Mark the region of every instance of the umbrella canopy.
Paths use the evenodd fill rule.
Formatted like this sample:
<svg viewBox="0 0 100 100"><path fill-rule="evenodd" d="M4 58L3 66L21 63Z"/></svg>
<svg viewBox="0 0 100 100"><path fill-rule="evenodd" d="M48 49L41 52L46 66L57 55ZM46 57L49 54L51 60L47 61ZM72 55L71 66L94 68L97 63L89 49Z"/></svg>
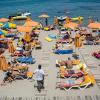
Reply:
<svg viewBox="0 0 100 100"><path fill-rule="evenodd" d="M46 14L43 14L39 16L39 18L44 19L45 19L45 25L48 26L48 19L50 16Z"/></svg>
<svg viewBox="0 0 100 100"><path fill-rule="evenodd" d="M0 18L0 22L8 22L9 19L4 18Z"/></svg>
<svg viewBox="0 0 100 100"><path fill-rule="evenodd" d="M38 17L40 18L49 18L50 16L46 14L43 14Z"/></svg>
<svg viewBox="0 0 100 100"><path fill-rule="evenodd" d="M4 35L8 34L8 32L4 30L0 30L0 35Z"/></svg>
<svg viewBox="0 0 100 100"><path fill-rule="evenodd" d="M78 27L78 24L76 23L71 22L67 24L64 24L64 28L69 28L74 29Z"/></svg>
<svg viewBox="0 0 100 100"><path fill-rule="evenodd" d="M17 30L20 32L31 32L33 28L32 27L24 26L17 26Z"/></svg>
<svg viewBox="0 0 100 100"><path fill-rule="evenodd" d="M5 23L2 28L16 28L16 24L12 23Z"/></svg>
<svg viewBox="0 0 100 100"><path fill-rule="evenodd" d="M24 26L31 27L35 27L39 25L39 23L31 20L29 20L25 22Z"/></svg>
<svg viewBox="0 0 100 100"><path fill-rule="evenodd" d="M98 22L93 22L95 23L90 23L88 26L89 28L94 29L100 29L100 23Z"/></svg>

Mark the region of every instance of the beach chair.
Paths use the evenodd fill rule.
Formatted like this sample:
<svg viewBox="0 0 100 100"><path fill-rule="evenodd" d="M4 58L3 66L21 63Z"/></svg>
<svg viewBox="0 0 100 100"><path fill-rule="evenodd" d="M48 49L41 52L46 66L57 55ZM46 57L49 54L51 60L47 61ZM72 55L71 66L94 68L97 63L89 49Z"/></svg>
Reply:
<svg viewBox="0 0 100 100"><path fill-rule="evenodd" d="M60 67L61 65L61 63L64 64L63 62L67 62L66 61L62 61L56 60L56 67ZM72 60L72 65L79 65L80 64L80 60L76 59L78 60Z"/></svg>
<svg viewBox="0 0 100 100"><path fill-rule="evenodd" d="M61 71L57 73L57 78L78 78L83 76L84 74L84 72L80 70L79 69L76 73L74 70L64 70L66 71Z"/></svg>
<svg viewBox="0 0 100 100"><path fill-rule="evenodd" d="M95 83L94 77L92 75L86 74L88 75L85 75L83 79L76 80L72 79L69 79L65 82L57 82L56 84L56 88L58 88L63 89L67 91L73 89L78 89L83 90L89 87L90 86L94 85Z"/></svg>

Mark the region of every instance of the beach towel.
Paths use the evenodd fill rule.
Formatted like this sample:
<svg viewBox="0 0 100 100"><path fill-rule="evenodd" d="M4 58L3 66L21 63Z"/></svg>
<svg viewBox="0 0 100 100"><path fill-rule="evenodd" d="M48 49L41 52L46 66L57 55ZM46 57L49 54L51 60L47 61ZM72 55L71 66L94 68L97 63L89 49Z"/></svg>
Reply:
<svg viewBox="0 0 100 100"><path fill-rule="evenodd" d="M8 37L14 37L16 35L14 34L8 34L4 36Z"/></svg>
<svg viewBox="0 0 100 100"><path fill-rule="evenodd" d="M55 54L72 54L73 52L73 50L71 49L69 50L57 50L56 49Z"/></svg>
<svg viewBox="0 0 100 100"><path fill-rule="evenodd" d="M34 64L36 62L35 59L30 56L31 57L21 57L17 58L17 61L21 63L25 63Z"/></svg>
<svg viewBox="0 0 100 100"><path fill-rule="evenodd" d="M48 37L52 39L56 39L56 35L54 34L49 34Z"/></svg>
<svg viewBox="0 0 100 100"><path fill-rule="evenodd" d="M67 85L71 85L75 84L75 80L69 79L65 81Z"/></svg>

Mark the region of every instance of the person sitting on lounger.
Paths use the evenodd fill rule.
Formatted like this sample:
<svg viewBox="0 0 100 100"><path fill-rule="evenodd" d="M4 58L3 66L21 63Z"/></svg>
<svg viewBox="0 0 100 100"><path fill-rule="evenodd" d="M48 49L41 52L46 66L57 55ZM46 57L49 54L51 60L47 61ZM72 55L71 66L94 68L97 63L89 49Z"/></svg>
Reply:
<svg viewBox="0 0 100 100"><path fill-rule="evenodd" d="M70 68L72 68L73 64L71 59L68 57L67 63L67 67Z"/></svg>
<svg viewBox="0 0 100 100"><path fill-rule="evenodd" d="M12 82L14 79L13 75L12 77L12 72L8 70L9 71L4 71L4 76L3 83L5 83L7 81Z"/></svg>

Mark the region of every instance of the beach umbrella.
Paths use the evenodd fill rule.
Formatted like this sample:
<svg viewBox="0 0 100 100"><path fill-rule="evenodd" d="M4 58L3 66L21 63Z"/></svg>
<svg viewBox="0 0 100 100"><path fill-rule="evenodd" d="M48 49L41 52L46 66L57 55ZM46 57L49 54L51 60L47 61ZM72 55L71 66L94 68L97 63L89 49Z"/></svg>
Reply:
<svg viewBox="0 0 100 100"><path fill-rule="evenodd" d="M20 32L31 32L33 28L32 27L24 26L17 26L17 30Z"/></svg>
<svg viewBox="0 0 100 100"><path fill-rule="evenodd" d="M24 25L24 26L31 27L36 27L40 24L39 23L31 20L27 20Z"/></svg>
<svg viewBox="0 0 100 100"><path fill-rule="evenodd" d="M65 28L76 29L78 26L78 24L73 22L69 22L68 24L64 24L63 28L64 27Z"/></svg>
<svg viewBox="0 0 100 100"><path fill-rule="evenodd" d="M4 50L0 48L0 70L7 70L8 66L8 64L4 56L3 57Z"/></svg>
<svg viewBox="0 0 100 100"><path fill-rule="evenodd" d="M8 22L9 20L10 19L4 18L0 18L0 22Z"/></svg>
<svg viewBox="0 0 100 100"><path fill-rule="evenodd" d="M8 47L9 53L14 53L15 51L15 50L12 40L9 40L8 43Z"/></svg>
<svg viewBox="0 0 100 100"><path fill-rule="evenodd" d="M45 19L45 25L48 26L48 19L50 16L46 14L43 14L39 16L39 18L44 19Z"/></svg>
<svg viewBox="0 0 100 100"><path fill-rule="evenodd" d="M1 27L5 29L8 28L16 28L17 25L13 23L6 23Z"/></svg>
<svg viewBox="0 0 100 100"><path fill-rule="evenodd" d="M0 35L4 35L8 34L8 32L4 30L1 30L0 28Z"/></svg>
<svg viewBox="0 0 100 100"><path fill-rule="evenodd" d="M90 23L88 26L89 28L94 29L100 29L100 23L98 22L92 22L94 23Z"/></svg>
<svg viewBox="0 0 100 100"><path fill-rule="evenodd" d="M49 18L50 16L46 14L43 14L38 17L40 18Z"/></svg>
<svg viewBox="0 0 100 100"><path fill-rule="evenodd" d="M77 33L75 37L74 44L76 49L77 48L78 48L82 46L81 41L81 39L80 36L81 38L80 34Z"/></svg>
<svg viewBox="0 0 100 100"><path fill-rule="evenodd" d="M28 33L27 31L24 35L23 39L27 42L30 42L31 38L29 31Z"/></svg>

